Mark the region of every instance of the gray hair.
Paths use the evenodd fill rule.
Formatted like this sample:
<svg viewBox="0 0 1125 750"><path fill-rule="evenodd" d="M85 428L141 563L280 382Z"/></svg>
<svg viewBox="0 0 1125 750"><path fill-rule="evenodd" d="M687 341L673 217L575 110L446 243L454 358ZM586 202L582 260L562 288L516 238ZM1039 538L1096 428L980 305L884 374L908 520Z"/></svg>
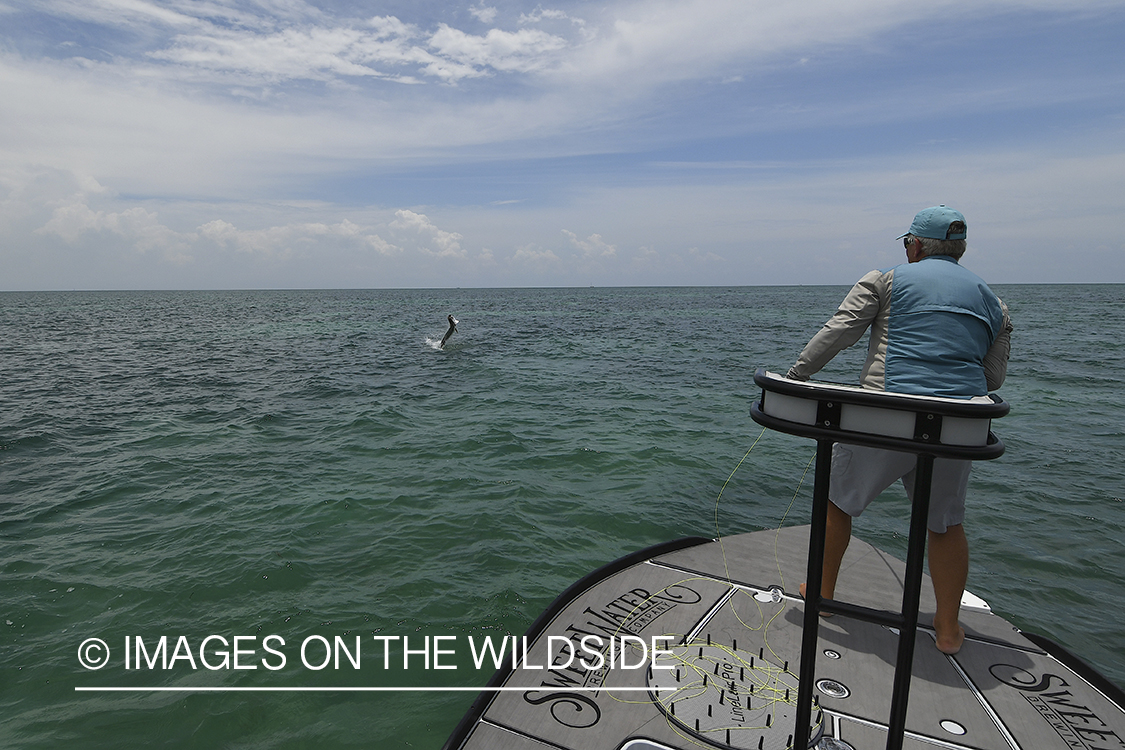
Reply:
<svg viewBox="0 0 1125 750"><path fill-rule="evenodd" d="M914 236L920 243L921 252L923 256L940 255L950 256L956 259L961 259L966 249L967 243L965 239L949 240L936 239ZM961 222L951 222L948 233L961 233L965 231L965 225Z"/></svg>

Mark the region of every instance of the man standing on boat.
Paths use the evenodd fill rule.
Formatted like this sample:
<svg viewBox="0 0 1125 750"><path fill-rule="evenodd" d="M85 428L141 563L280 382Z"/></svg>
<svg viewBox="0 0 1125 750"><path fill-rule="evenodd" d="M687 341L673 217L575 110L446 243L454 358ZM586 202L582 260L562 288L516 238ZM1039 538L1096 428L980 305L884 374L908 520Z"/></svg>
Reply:
<svg viewBox="0 0 1125 750"><path fill-rule="evenodd" d="M966 248L967 228L963 214L942 205L919 211L903 239L908 262L887 270L871 271L856 283L831 319L808 343L786 376L806 381L840 352L858 341L869 328L871 334L860 383L866 388L916 395L972 398L1000 388L1006 375L1012 326L1006 307L982 279L958 264ZM965 637L957 616L968 573L969 553L963 526L965 494L972 461L938 458L934 463L928 530L929 564L937 603L934 624L937 648L948 655L958 652ZM900 478L912 499L916 460L913 454L836 443L833 450L821 596L832 599L842 559L850 540L852 520L879 494Z"/></svg>

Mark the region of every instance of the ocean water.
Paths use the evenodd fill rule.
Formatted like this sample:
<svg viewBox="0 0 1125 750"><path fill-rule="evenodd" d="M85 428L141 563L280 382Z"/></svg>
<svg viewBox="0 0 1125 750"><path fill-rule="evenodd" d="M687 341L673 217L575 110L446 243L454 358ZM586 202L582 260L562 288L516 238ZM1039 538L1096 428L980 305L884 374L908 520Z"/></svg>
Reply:
<svg viewBox="0 0 1125 750"><path fill-rule="evenodd" d="M762 430L749 418L755 367L784 371L843 296L844 287L736 287L731 288L337 291L3 293L0 299L0 745L6 748L437 748L476 695L434 687L481 687L492 673L461 651L441 656L424 647L471 636L520 634L562 590L592 569L641 547L687 535L725 535L808 522L813 442L766 433L717 499L720 489ZM1009 305L1016 326L1008 381L1001 391L1013 412L993 425L1008 453L974 468L966 526L973 553L969 587L1014 623L1067 646L1119 684L1125 683L1125 393L1125 285L1022 285L994 287ZM857 535L903 558L907 505L896 488L855 523ZM417 691L170 692L148 688L422 687ZM821 374L827 380L854 381L863 358L855 346ZM461 323L444 351L436 348L451 312ZM360 669L337 650L337 637L348 648L361 638ZM140 692L84 692L89 687L142 687ZM402 669L402 644L417 652Z"/></svg>

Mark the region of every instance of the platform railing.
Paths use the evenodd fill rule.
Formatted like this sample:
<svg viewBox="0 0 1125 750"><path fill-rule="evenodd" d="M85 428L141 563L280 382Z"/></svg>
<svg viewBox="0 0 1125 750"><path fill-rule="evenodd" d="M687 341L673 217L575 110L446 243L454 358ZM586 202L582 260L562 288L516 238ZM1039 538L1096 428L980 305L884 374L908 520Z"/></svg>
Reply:
<svg viewBox="0 0 1125 750"><path fill-rule="evenodd" d="M763 426L786 433L816 439L817 446L796 721L793 748L808 747L818 643L819 613L834 613L899 629L899 639L888 727L887 750L901 750L904 739L927 536L927 525L934 458L938 457L977 460L995 459L1004 453L1004 445L991 431L991 420L1006 415L1010 406L996 395L963 399L897 394L842 385L796 381L759 369L753 379L762 389L762 398L751 407L751 417ZM821 597L832 445L837 442L896 450L918 454L901 612L880 610Z"/></svg>

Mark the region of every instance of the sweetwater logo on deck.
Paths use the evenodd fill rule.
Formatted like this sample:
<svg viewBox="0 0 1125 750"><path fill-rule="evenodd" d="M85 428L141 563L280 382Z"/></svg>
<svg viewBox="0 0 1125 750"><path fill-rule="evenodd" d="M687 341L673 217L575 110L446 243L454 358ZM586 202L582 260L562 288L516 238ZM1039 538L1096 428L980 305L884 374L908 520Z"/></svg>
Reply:
<svg viewBox="0 0 1125 750"><path fill-rule="evenodd" d="M1096 709L1074 693L1069 683L1061 676L1049 672L1038 676L1022 668L1006 664L993 664L989 670L998 681L1021 692L1026 700L1071 749L1078 750L1125 750L1125 742L1098 713Z"/></svg>
<svg viewBox="0 0 1125 750"><path fill-rule="evenodd" d="M541 670L546 666L529 658L530 646L527 637L413 636L375 635L370 638L311 635L298 642L287 642L282 635L272 634L264 636L238 636L210 635L196 640L188 636L126 636L116 658L108 643L100 638L86 638L78 647L78 663L86 670L100 670L113 662L129 671L178 670L281 670L293 663L312 671L350 669L360 671L366 663L369 669L391 670L401 662L402 670L455 670L465 665L464 656L470 656L474 668ZM653 636L649 641L631 634L604 636L588 633L577 636L548 636L549 652L569 655L564 666L575 664L585 670L622 669L643 669L653 664L656 656L670 653L662 648L672 636ZM551 664L555 668L565 661L557 655Z"/></svg>

